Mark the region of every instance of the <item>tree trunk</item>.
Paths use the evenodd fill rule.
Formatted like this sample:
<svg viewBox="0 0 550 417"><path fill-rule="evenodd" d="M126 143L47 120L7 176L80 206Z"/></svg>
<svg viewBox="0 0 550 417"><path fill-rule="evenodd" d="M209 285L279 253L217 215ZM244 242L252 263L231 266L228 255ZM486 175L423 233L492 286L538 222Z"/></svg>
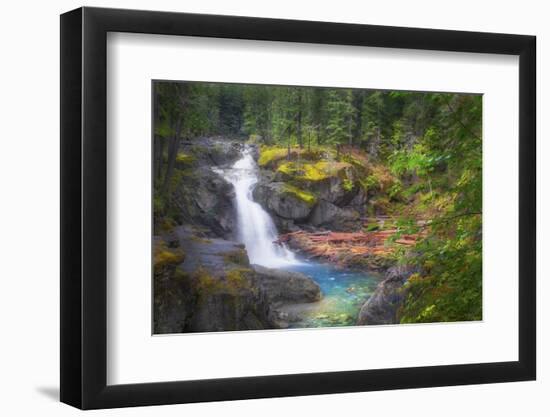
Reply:
<svg viewBox="0 0 550 417"><path fill-rule="evenodd" d="M162 172L164 157L164 153L166 140L164 138L160 137L159 136L158 145L159 148L158 153L158 158L157 163L155 168L156 170L156 177L159 184L162 180Z"/></svg>
<svg viewBox="0 0 550 417"><path fill-rule="evenodd" d="M353 145L352 125L352 116L349 117L348 126L348 138L349 146L352 147Z"/></svg>
<svg viewBox="0 0 550 417"><path fill-rule="evenodd" d="M302 130L302 94L300 91L298 94L298 104L297 125L297 138L300 149L303 149Z"/></svg>
<svg viewBox="0 0 550 417"><path fill-rule="evenodd" d="M354 90L353 101L354 112L355 122L355 126L353 134L353 138L356 144L360 144L362 134L363 124L363 111L364 95L364 91L358 90Z"/></svg>
<svg viewBox="0 0 550 417"><path fill-rule="evenodd" d="M316 141L318 146L322 145L321 144L320 126L320 123L316 125Z"/></svg>
<svg viewBox="0 0 550 417"><path fill-rule="evenodd" d="M290 162L291 156L291 137L289 134L287 144L287 160L289 160Z"/></svg>
<svg viewBox="0 0 550 417"><path fill-rule="evenodd" d="M163 189L163 193L167 192L169 187L170 181L172 177L174 169L179 146L181 129L181 119L178 119L176 125L175 134L171 140L169 144L168 153L168 158L166 172L164 180Z"/></svg>
<svg viewBox="0 0 550 417"><path fill-rule="evenodd" d="M161 139L158 135L154 135L153 142L154 140L154 144L153 149L154 149L153 164L153 172L154 184L156 185L159 179L159 166L161 162L160 147L160 143Z"/></svg>
<svg viewBox="0 0 550 417"><path fill-rule="evenodd" d="M162 143L161 145L162 138L156 134L155 129L160 123L160 95L158 91L158 85L155 85L154 92L154 124L153 129L154 155L153 159L154 163L153 170L153 175L154 185L157 186L160 179L162 160Z"/></svg>

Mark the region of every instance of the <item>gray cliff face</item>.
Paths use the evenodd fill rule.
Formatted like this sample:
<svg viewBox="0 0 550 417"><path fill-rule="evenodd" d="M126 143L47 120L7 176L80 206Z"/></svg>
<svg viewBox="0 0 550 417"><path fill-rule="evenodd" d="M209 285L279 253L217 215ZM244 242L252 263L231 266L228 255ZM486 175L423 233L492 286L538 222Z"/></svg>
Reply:
<svg viewBox="0 0 550 417"><path fill-rule="evenodd" d="M410 276L418 270L405 266L397 266L389 269L384 280L378 285L374 293L365 303L362 307L359 313L357 323L359 325L370 325L393 324L397 324L397 312L406 296L406 290L404 286Z"/></svg>
<svg viewBox="0 0 550 417"><path fill-rule="evenodd" d="M203 138L189 142L183 141L180 145L179 152L189 156L191 162L177 164L178 183L173 194L175 211L171 214L179 224L188 224L202 227L209 236L218 236L229 238L234 234L236 223L236 216L232 201L234 193L232 186L212 170L213 165L221 167L230 165L238 159L243 145L236 142L217 140L213 138Z"/></svg>
<svg viewBox="0 0 550 417"><path fill-rule="evenodd" d="M269 305L263 296L254 291L253 283L254 277L248 274L242 278L246 283L238 288L220 289L205 293L204 291L199 294L197 302L194 307L193 312L186 331L195 332L227 331L236 330L258 330L272 327L269 315Z"/></svg>

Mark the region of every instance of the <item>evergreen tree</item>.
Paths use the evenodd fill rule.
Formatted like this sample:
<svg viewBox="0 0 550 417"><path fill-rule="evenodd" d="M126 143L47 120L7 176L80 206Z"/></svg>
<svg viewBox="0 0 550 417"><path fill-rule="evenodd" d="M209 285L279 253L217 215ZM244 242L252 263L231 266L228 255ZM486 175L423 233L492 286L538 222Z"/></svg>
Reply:
<svg viewBox="0 0 550 417"><path fill-rule="evenodd" d="M354 112L354 108L352 102L352 91L347 89L330 89L328 95L328 120L327 127L328 139L331 144L338 145L345 143L353 144Z"/></svg>

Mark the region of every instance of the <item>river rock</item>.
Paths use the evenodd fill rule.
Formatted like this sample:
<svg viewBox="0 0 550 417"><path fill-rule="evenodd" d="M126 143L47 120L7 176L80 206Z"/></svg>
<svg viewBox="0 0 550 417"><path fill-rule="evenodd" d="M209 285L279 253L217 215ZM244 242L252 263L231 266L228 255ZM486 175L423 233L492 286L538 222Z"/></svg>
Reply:
<svg viewBox="0 0 550 417"><path fill-rule="evenodd" d="M403 286L411 275L418 270L407 266L397 266L389 269L384 280L378 285L375 291L362 307L359 313L357 323L359 325L370 325L393 324L397 324L397 312L407 294Z"/></svg>
<svg viewBox="0 0 550 417"><path fill-rule="evenodd" d="M258 265L251 265L257 274L259 286L271 303L309 303L321 300L321 290L318 284L314 280L303 274L296 272L268 268Z"/></svg>

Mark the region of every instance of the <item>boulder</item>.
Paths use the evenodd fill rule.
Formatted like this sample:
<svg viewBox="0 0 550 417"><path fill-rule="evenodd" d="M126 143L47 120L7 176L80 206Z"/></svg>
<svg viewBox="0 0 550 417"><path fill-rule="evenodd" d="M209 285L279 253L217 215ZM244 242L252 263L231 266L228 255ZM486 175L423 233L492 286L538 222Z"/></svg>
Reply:
<svg viewBox="0 0 550 417"><path fill-rule="evenodd" d="M267 298L270 303L309 303L321 300L321 290L318 284L312 279L305 275L300 273L276 269L272 269L257 265L251 265L257 275L257 282L262 292L264 292Z"/></svg>
<svg viewBox="0 0 550 417"><path fill-rule="evenodd" d="M254 199L270 212L281 218L289 220L302 221L306 219L310 214L315 202L314 197L309 194L301 194L299 190L294 188L283 182L277 182L265 183L261 182L255 188L253 192Z"/></svg>
<svg viewBox="0 0 550 417"><path fill-rule="evenodd" d="M384 280L379 284L373 294L365 303L362 307L359 313L357 323L359 325L370 325L393 324L397 324L397 312L406 296L406 292L404 286L410 276L418 270L407 266L397 266L389 269Z"/></svg>

